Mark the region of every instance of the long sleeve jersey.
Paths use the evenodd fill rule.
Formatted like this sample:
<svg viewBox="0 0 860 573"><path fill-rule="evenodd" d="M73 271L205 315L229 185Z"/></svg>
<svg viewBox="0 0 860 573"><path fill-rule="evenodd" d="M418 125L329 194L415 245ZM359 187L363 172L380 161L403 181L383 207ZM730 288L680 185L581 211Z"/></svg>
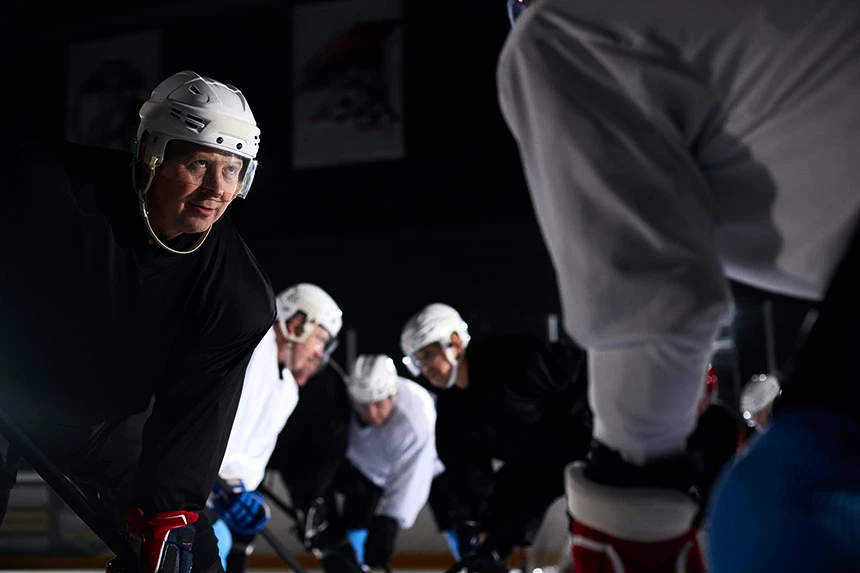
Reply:
<svg viewBox="0 0 860 573"><path fill-rule="evenodd" d="M255 490L263 479L269 459L275 447L279 435L298 402L299 388L290 370L281 366L278 361L278 349L273 325L255 349L247 368L237 412L233 424L219 473L223 479L240 478L247 490Z"/></svg>
<svg viewBox="0 0 860 573"><path fill-rule="evenodd" d="M345 458L348 438L348 427L351 414L351 407L345 384L330 366L314 375L299 391L298 404L281 432L267 467L281 473L290 494L292 502L299 508L306 512L314 498L324 497L332 486Z"/></svg>
<svg viewBox="0 0 860 573"><path fill-rule="evenodd" d="M393 518L403 530L411 527L428 499L433 478L437 475L439 462L435 442L436 411L434 402L428 391L413 381L399 378L392 411L388 419L382 425L374 427L362 424L357 415L353 414L349 428L349 439L346 456L353 465L383 492L375 514Z"/></svg>
<svg viewBox="0 0 860 573"><path fill-rule="evenodd" d="M253 350L275 319L274 295L268 279L226 214L216 222L204 244L192 254L175 255L150 244L132 185L131 154L66 144L23 146L6 157L16 166L3 174L4 209L0 210L0 265L4 271L0 287L0 375L5 404L21 404L58 424L96 424L145 411L155 397L151 414L144 429L142 450L136 471L136 502L146 513L202 508L215 480L239 400L245 370ZM189 249L197 237L182 235L169 243L175 249Z"/></svg>
<svg viewBox="0 0 860 573"><path fill-rule="evenodd" d="M820 300L857 224L860 211L860 4L854 0L707 0L703 1L541 0L525 11L511 30L499 59L497 72L500 107L518 145L536 214L556 270L566 330L588 351L596 438L636 461L679 449L695 425L695 406L716 335L731 317L732 305L727 278L777 293Z"/></svg>

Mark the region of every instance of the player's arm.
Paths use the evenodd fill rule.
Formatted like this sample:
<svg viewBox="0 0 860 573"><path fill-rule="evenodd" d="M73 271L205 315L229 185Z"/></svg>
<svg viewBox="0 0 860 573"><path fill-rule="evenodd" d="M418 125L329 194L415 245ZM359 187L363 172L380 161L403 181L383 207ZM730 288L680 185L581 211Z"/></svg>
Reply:
<svg viewBox="0 0 860 573"><path fill-rule="evenodd" d="M400 529L410 528L414 523L420 511L426 504L434 475L436 457L435 440L432 425L420 434L414 434L402 442L402 446L389 473L389 479L376 511L377 517L371 523L366 544L365 563L372 568L388 564L394 553L396 538Z"/></svg>

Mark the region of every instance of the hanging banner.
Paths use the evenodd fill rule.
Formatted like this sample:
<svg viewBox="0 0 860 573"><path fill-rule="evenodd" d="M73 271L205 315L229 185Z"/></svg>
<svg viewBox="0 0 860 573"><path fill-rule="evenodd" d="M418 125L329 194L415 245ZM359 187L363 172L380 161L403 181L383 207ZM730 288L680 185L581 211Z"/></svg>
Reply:
<svg viewBox="0 0 860 573"><path fill-rule="evenodd" d="M69 48L67 101L66 110L66 139L73 142L115 149L131 151L139 121L139 109L149 96L151 91L161 79L161 36L159 31L140 32L73 44Z"/></svg>
<svg viewBox="0 0 860 573"><path fill-rule="evenodd" d="M400 0L347 0L343 1L297 5L294 9L293 79L294 83L293 166L297 168L319 167L360 162L398 159L404 156L402 96L402 16Z"/></svg>

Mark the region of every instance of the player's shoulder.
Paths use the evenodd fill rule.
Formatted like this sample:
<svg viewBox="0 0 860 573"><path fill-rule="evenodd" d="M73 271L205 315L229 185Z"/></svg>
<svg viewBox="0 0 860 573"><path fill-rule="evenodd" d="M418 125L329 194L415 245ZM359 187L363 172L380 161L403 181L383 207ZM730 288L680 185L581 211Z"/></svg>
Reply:
<svg viewBox="0 0 860 573"><path fill-rule="evenodd" d="M434 400L429 391L416 382L399 376L398 381L397 407L404 419L404 424L408 426L416 436L423 439L434 426L436 417Z"/></svg>
<svg viewBox="0 0 860 573"><path fill-rule="evenodd" d="M106 179L111 180L114 186L127 180L130 181L130 164L132 157L131 152L76 143L56 138L40 137L29 139L25 139L13 145L7 143L4 150L14 162L17 168L29 168L34 175L46 175L50 172L44 168L50 165L62 168L73 179L95 181Z"/></svg>
<svg viewBox="0 0 860 573"><path fill-rule="evenodd" d="M216 291L223 310L233 319L261 334L271 327L275 319L275 305L274 290L267 274L245 241L229 216L225 214L213 227L212 231L203 246L206 250L205 271L212 281L210 285Z"/></svg>

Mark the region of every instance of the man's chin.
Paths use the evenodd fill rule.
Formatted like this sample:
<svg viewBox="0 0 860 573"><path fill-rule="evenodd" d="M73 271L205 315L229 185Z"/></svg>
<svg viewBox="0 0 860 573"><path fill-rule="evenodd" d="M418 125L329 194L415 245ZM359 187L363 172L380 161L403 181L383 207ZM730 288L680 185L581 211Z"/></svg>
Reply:
<svg viewBox="0 0 860 573"><path fill-rule="evenodd" d="M188 234L199 234L204 232L208 230L214 222L214 220L207 219L203 219L188 221L186 223L183 227L183 233Z"/></svg>
<svg viewBox="0 0 860 573"><path fill-rule="evenodd" d="M297 372L293 372L293 377L299 387L304 387L307 383L313 373L303 370Z"/></svg>

